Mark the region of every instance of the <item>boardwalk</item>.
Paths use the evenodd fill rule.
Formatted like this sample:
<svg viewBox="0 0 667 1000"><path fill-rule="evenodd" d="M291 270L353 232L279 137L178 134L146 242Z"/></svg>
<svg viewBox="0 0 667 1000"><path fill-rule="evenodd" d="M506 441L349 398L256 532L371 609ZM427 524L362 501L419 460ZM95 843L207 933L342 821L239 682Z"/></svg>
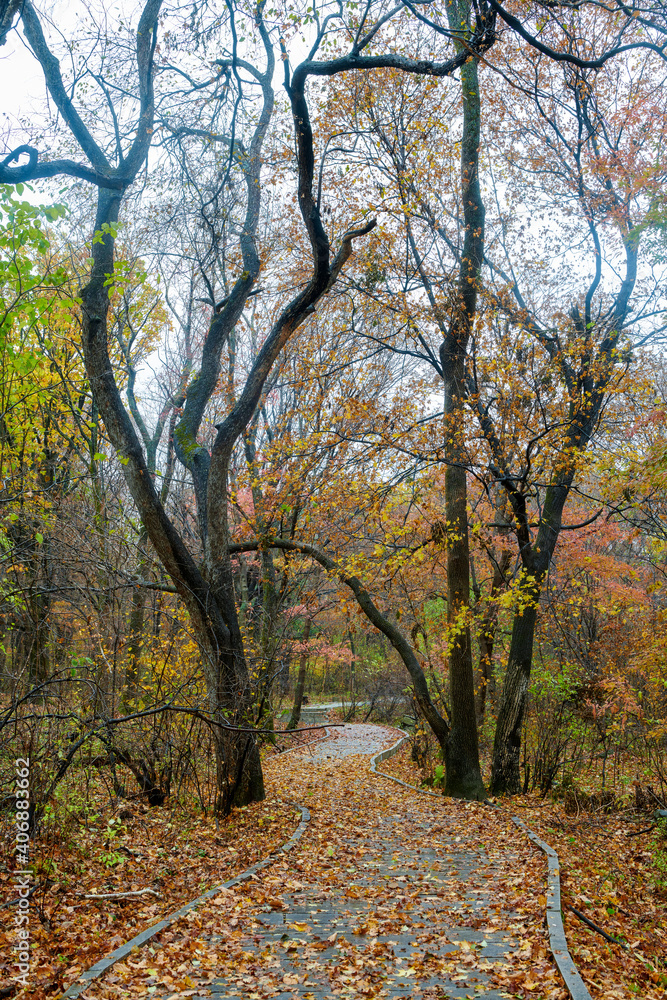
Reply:
<svg viewBox="0 0 667 1000"><path fill-rule="evenodd" d="M313 818L295 851L261 871L250 883L228 890L153 941L147 959L132 955L86 991L84 997L114 997L140 993L160 998L205 997L286 1000L345 997L501 1000L511 996L566 997L544 940L543 863L525 839L494 813L476 804L451 802L419 795L378 779L368 772L368 757L396 739L394 732L379 727L351 725L311 748L279 758L267 768L285 796L308 806Z"/></svg>

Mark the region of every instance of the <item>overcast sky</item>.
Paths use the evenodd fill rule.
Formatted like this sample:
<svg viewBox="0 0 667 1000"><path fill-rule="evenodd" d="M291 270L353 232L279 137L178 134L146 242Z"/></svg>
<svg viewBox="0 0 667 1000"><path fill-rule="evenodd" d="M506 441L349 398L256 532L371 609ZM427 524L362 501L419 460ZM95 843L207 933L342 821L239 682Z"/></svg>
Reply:
<svg viewBox="0 0 667 1000"><path fill-rule="evenodd" d="M2 116L2 143L6 145L8 126L10 122L13 134L17 126L16 119L19 115L27 114L35 103L43 100L45 90L42 73L35 59L26 49L15 30L8 35L7 42L0 49L0 93L2 97L0 104ZM17 144L15 140L21 138L18 132L12 136L11 147Z"/></svg>

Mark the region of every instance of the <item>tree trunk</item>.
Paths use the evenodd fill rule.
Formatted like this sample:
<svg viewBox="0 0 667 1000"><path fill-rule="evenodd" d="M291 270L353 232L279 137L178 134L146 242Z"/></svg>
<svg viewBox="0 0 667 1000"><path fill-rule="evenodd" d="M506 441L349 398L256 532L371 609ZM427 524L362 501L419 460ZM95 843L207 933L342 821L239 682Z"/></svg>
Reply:
<svg viewBox="0 0 667 1000"><path fill-rule="evenodd" d="M303 645L299 660L299 668L295 690L293 707L289 721L287 725L288 730L296 729L300 720L305 684L308 655L307 645L310 635L311 623L310 619L306 619L302 641Z"/></svg>
<svg viewBox="0 0 667 1000"><path fill-rule="evenodd" d="M493 795L514 794L520 792L520 757L521 733L531 669L533 645L539 596L541 586L535 579L529 587L529 604L515 613L507 669L495 734L491 784L491 791Z"/></svg>
<svg viewBox="0 0 667 1000"><path fill-rule="evenodd" d="M478 640L480 651L475 687L476 691L476 710L478 725L483 724L489 694L493 698L495 694L494 650L498 616L498 608L496 599L504 586L506 574L511 560L511 551L503 548L499 562L495 562L489 602L481 620ZM476 598L481 601L481 593L477 590Z"/></svg>
<svg viewBox="0 0 667 1000"><path fill-rule="evenodd" d="M171 577L188 611L203 654L210 710L214 721L226 727L248 725L250 692L241 636L236 613L231 565L226 554L213 582L205 579L166 513L157 493L139 440L122 402L111 365L107 347L108 275L113 273L113 238L109 233L93 244L93 267L89 283L81 290L84 355L88 376L110 440L120 457L127 484L158 557ZM233 804L264 798L258 746L255 738L250 734L225 728L216 729L217 808L227 813ZM119 196L101 189L95 231L100 233L117 223ZM238 767L247 768L247 774L238 773Z"/></svg>
<svg viewBox="0 0 667 1000"><path fill-rule="evenodd" d="M452 464L447 467L445 484L448 537L447 581L448 591L449 659L449 677L451 708L451 727L445 750L446 780L445 794L465 798L483 798L486 794L481 775L478 746L470 632L465 616L469 605L469 543L468 538L466 472L464 468Z"/></svg>
<svg viewBox="0 0 667 1000"><path fill-rule="evenodd" d="M257 742L253 732L241 733L216 728L214 735L214 743L216 755L216 815L228 815L232 808L264 799L265 793L262 769Z"/></svg>
<svg viewBox="0 0 667 1000"><path fill-rule="evenodd" d="M268 728L273 730L272 697L277 665L278 637L277 633L278 619L278 599L272 551L261 551L262 576L261 580L262 594L262 603L259 640L260 658L258 677L259 705L260 709L257 722L260 727L269 723Z"/></svg>
<svg viewBox="0 0 667 1000"><path fill-rule="evenodd" d="M27 603L27 618L31 624L31 639L29 644L28 663L28 683L30 687L38 685L49 677L49 616L51 600L49 594L42 592L37 588L28 592Z"/></svg>
<svg viewBox="0 0 667 1000"><path fill-rule="evenodd" d="M515 612L507 667L495 735L491 787L492 794L518 794L520 790L520 747L521 731L531 671L533 646L539 599L561 528L563 510L573 479L573 472L566 472L560 481L547 487L535 544L531 545L524 508L519 536L525 576L521 588L520 604Z"/></svg>
<svg viewBox="0 0 667 1000"><path fill-rule="evenodd" d="M470 604L469 543L467 508L467 464L462 437L466 396L465 375L466 352L476 310L479 277L483 261L484 235L484 209L479 182L480 102L477 62L472 57L461 68L461 86L463 106L463 128L461 158L461 184L465 231L459 274L457 299L451 323L441 345L440 354L445 392L445 499L447 530L448 621L449 629L449 674L451 705L451 728L445 750L446 794L458 797L480 799L486 794L480 770L470 634L467 612ZM448 6L449 23L459 32L462 24L469 25L470 11L468 4L464 2Z"/></svg>
<svg viewBox="0 0 667 1000"><path fill-rule="evenodd" d="M128 628L129 636L125 677L125 689L123 693L123 704L128 705L137 697L138 685L141 678L141 657L143 649L145 617L146 594L143 588L139 586L135 586L132 591ZM139 558L136 571L136 575L142 580L148 577L152 560L147 555L148 534L143 527L138 542Z"/></svg>
<svg viewBox="0 0 667 1000"><path fill-rule="evenodd" d="M494 655L496 616L487 617L483 620L479 638L480 653L475 687L476 691L476 712L478 725L482 726L486 713L487 697L494 694L495 688Z"/></svg>

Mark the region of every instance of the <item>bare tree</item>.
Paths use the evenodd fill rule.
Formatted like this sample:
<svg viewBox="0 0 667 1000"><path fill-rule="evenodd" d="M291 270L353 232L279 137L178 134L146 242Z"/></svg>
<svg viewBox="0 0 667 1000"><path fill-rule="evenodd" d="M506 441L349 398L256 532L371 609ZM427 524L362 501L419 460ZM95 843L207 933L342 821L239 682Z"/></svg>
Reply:
<svg viewBox="0 0 667 1000"><path fill-rule="evenodd" d="M321 19L317 13L309 56L291 72L287 50L283 47L284 83L291 109L298 204L311 258L296 293L278 311L240 393L220 424L210 450L198 439L203 417L219 376L221 353L255 288L262 267L257 238L262 205L263 147L275 110L274 87L275 49L264 19L263 3L246 16L239 5L224 7L216 24L222 25L222 48L213 77L195 79L191 65L161 67L161 79L174 75L189 84L177 99L201 106L203 92L221 109L227 102L222 93L233 94L231 113L198 132L198 122L188 132L203 144L219 143L227 157L217 188L229 188L233 174L243 190L236 246L237 270L222 301L215 302L196 372L191 379L173 438L177 454L193 477L205 557L199 566L168 515L153 482L142 443L123 401L108 349L109 283L114 280L114 251L117 226L125 199L150 164L149 153L156 124L156 56L162 4L159 0L146 0L138 20L131 71L126 50L122 87L87 65L68 82L44 31L45 18L29 0L18 11L26 40L42 68L48 91L61 120L87 163L64 157L42 161L37 148L24 144L11 151L0 166L0 180L14 182L65 175L91 183L98 191L90 277L81 291L84 353L88 375L100 413L151 543L187 608L202 649L212 715L217 727L219 809L264 796L256 739L237 727L247 719L251 690L238 621L229 548L228 497L230 459L237 440L252 419L271 368L286 343L336 281L352 251L353 241L373 229L373 219L340 235L335 255L323 224L316 192L314 142L306 93L309 78L387 66L398 71L445 78L466 61L470 50L459 50L443 61L410 58L382 48L382 30L404 7L387 8L369 1L351 28L343 10L335 6ZM241 136L240 113L246 99L242 74L249 74L261 94L253 103L253 126ZM352 42L346 54L320 61L316 57L334 31L351 32ZM468 44L483 50L494 42L492 20L480 16ZM97 104L88 96L89 108L76 104L80 75L90 74L97 87ZM239 55L237 27L242 22L253 42L253 62ZM215 30L212 22L204 30L196 29L197 42ZM209 12L195 9L195 22ZM25 155L28 163L11 166ZM365 54L373 47L380 54Z"/></svg>

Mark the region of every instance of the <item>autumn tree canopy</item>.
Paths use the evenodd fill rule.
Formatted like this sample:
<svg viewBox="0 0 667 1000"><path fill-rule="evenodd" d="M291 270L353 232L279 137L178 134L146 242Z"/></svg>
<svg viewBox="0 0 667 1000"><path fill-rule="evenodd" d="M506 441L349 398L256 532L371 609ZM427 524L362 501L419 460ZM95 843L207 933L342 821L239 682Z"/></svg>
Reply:
<svg viewBox="0 0 667 1000"><path fill-rule="evenodd" d="M11 120L0 156L3 387L1 432L7 553L5 626L33 630L29 655L10 655L11 695L49 678L48 637L54 606L66 592L95 607L96 714L185 708L181 689L148 685L167 612L173 625L166 652L192 680L191 694L214 740L218 812L264 796L257 735L275 729L275 709L298 662L302 697L307 658L357 664L356 633L372 636L384 667L394 654L406 669L405 682L442 748L448 794L481 799L486 793L478 734L494 725L491 790L515 793L521 784L520 751L536 643L559 649L547 624L567 560L559 561L563 537L593 526L627 524L641 534L650 517L642 454L619 458L618 478L609 473L622 440L648 420L661 427L650 385L665 308L660 244L664 215L667 23L662 5L607 3L505 5L495 2L321 4L194 3L187 11L151 0L120 14L93 5L67 26L53 24L45 4L0 3L0 45L25 45L45 90L38 115ZM52 564L74 537L61 525L58 544L46 551L48 504L78 476L101 558L94 585L83 593L80 571L56 574ZM642 541L661 566L656 530ZM21 605L10 610L10 584L20 579ZM645 453L661 469L655 439ZM68 205L41 211L34 202Z"/></svg>

